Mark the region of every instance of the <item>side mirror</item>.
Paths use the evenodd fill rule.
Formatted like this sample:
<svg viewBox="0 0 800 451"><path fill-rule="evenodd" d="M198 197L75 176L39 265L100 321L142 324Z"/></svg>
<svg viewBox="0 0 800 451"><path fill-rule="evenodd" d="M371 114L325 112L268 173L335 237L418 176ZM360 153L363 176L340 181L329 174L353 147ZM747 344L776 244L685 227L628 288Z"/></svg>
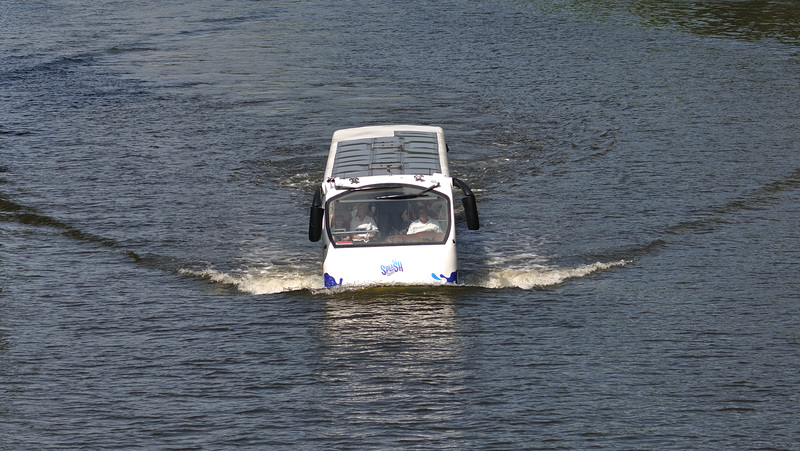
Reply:
<svg viewBox="0 0 800 451"><path fill-rule="evenodd" d="M464 210L468 228L471 230L478 230L480 227L478 213L476 204L476 200L474 194L470 193L470 194L462 198L462 203L464 207Z"/></svg>
<svg viewBox="0 0 800 451"><path fill-rule="evenodd" d="M309 232L308 231L309 240L313 242L319 241L321 237L324 217L324 209L321 202L322 192L321 194L322 188L320 185L316 190L310 211Z"/></svg>
<svg viewBox="0 0 800 451"><path fill-rule="evenodd" d="M324 215L324 208L317 206L312 206L310 212L309 235L309 241L316 242L320 240L322 232L322 226Z"/></svg>
<svg viewBox="0 0 800 451"><path fill-rule="evenodd" d="M468 185L462 181L456 178L453 178L453 182L463 191L465 195L462 199L462 203L464 207L465 215L468 227L471 230L478 230L480 226L479 219L475 197Z"/></svg>

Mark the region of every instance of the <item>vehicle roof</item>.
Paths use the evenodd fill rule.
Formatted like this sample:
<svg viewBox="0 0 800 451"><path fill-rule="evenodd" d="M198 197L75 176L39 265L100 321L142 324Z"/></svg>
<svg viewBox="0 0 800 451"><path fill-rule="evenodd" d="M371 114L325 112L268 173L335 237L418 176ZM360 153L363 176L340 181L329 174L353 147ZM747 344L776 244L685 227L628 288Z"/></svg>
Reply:
<svg viewBox="0 0 800 451"><path fill-rule="evenodd" d="M325 173L325 180L333 177L348 178L395 174L413 174L430 175L439 173L449 177L449 170L443 131L441 127L412 125L381 125L338 130L333 135L328 161Z"/></svg>

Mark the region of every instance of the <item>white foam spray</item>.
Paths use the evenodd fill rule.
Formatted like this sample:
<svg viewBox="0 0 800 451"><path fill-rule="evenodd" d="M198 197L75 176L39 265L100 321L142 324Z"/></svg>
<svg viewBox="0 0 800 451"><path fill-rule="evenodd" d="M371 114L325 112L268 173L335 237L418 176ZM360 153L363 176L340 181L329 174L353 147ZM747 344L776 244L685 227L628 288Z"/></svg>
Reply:
<svg viewBox="0 0 800 451"><path fill-rule="evenodd" d="M195 270L181 269L179 273L205 279L215 283L232 286L242 293L261 295L303 290L308 290L313 293L326 292L319 269L315 267L287 265L278 265L257 269L248 269L238 273L228 273L212 269ZM492 289L517 288L526 290L557 285L569 279L578 278L611 268L629 264L627 259L614 262L598 262L571 268L556 268L537 265L531 268L516 268L508 267L495 269L483 274L465 274L461 283L466 286L474 286Z"/></svg>
<svg viewBox="0 0 800 451"><path fill-rule="evenodd" d="M556 268L537 265L531 268L499 268L484 274L476 274L467 277L466 284L488 288L513 288L530 289L546 287L560 284L569 279L584 277L593 273L614 267L623 266L631 262L626 260L621 260L614 262L598 262L571 268Z"/></svg>
<svg viewBox="0 0 800 451"><path fill-rule="evenodd" d="M235 287L240 292L257 295L266 294L271 294L309 289L309 290L323 288L323 281L320 275L312 272L307 268L293 268L282 266L276 266L260 269L253 269L238 273L229 274L215 269L196 270L180 269L180 273L210 280L211 282Z"/></svg>

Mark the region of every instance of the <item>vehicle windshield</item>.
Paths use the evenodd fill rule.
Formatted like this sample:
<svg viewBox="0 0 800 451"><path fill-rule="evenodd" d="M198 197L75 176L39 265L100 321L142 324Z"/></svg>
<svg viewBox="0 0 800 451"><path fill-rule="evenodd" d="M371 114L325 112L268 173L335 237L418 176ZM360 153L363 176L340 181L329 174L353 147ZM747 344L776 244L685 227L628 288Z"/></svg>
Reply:
<svg viewBox="0 0 800 451"><path fill-rule="evenodd" d="M336 246L370 246L416 244L441 244L447 240L450 229L450 215L451 207L447 197L429 188L413 186L400 186L394 185L369 189L353 190L334 198L328 202L326 210L327 228L331 242Z"/></svg>

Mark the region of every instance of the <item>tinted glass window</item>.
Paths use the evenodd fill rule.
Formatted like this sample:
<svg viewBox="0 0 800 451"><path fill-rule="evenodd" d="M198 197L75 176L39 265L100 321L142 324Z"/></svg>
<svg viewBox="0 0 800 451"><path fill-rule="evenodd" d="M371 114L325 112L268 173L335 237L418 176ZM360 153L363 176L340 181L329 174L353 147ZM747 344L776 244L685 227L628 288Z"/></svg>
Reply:
<svg viewBox="0 0 800 451"><path fill-rule="evenodd" d="M392 186L348 192L329 201L327 207L328 234L335 246L347 246L421 244L440 244L446 241L450 227L450 205L447 197L434 191L426 191L422 188L410 186Z"/></svg>

